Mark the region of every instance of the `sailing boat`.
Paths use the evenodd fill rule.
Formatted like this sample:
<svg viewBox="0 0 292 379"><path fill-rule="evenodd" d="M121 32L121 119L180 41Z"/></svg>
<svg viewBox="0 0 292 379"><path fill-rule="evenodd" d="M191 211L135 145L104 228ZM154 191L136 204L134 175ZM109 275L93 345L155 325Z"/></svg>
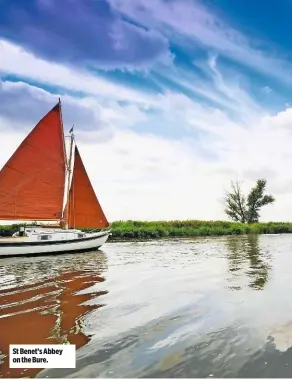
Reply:
<svg viewBox="0 0 292 379"><path fill-rule="evenodd" d="M62 118L61 99L39 122L23 141L4 166L0 172L0 220L7 220L14 221L19 220L32 223L45 222L54 222L54 225L22 226L11 238L0 238L0 257L5 256L45 254L86 251L100 248L107 240L110 234L110 230L106 229L109 225L92 186L81 158L74 136L73 129L70 130L70 137L69 160L67 157ZM90 234L79 229L104 229Z"/></svg>

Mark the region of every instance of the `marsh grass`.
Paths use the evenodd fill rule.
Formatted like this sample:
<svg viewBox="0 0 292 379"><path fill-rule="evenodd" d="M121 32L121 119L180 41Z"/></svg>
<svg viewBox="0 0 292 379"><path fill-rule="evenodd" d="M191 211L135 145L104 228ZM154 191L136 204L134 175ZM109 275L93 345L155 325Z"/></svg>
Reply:
<svg viewBox="0 0 292 379"><path fill-rule="evenodd" d="M163 238L172 237L185 237L208 236L238 235L249 234L269 234L292 233L292 223L282 222L274 222L250 224L244 224L226 221L202 221L198 220L174 221L130 221L116 221L111 224L112 235L109 239L114 240L128 240L135 239L142 240ZM13 225L0 225L0 237L10 236L19 229L18 223ZM94 231L94 229L84 229L84 231Z"/></svg>
<svg viewBox="0 0 292 379"><path fill-rule="evenodd" d="M244 224L226 221L203 221L197 220L175 221L130 221L119 221L111 223L112 234L111 239L114 240L141 239L141 240L174 237L185 237L208 236L238 235L249 234L269 234L292 233L292 223L276 222L249 224Z"/></svg>

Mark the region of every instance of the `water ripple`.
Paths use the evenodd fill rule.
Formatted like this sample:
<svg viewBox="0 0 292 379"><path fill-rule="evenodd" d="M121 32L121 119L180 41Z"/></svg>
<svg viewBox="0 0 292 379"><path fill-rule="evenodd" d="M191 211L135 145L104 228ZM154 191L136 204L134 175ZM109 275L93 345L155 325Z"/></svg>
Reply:
<svg viewBox="0 0 292 379"><path fill-rule="evenodd" d="M78 254L73 256L2 260L0 268L0 326L1 330L0 349L4 363L0 367L0 375L51 377L269 377L292 377L292 304L290 300L290 287L292 270L291 235L271 236L250 235L229 237L119 243L104 245L105 253ZM34 342L37 337L47 342L68 340L77 344L77 369L50 369L40 372L36 370L16 372L8 369L5 356L12 335L16 341Z"/></svg>

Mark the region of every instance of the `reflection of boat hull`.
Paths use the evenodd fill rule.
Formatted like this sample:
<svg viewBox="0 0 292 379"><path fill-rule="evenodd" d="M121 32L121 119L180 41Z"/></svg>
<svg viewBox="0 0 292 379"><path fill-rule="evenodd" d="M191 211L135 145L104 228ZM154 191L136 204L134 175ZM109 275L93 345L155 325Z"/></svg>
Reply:
<svg viewBox="0 0 292 379"><path fill-rule="evenodd" d="M105 231L106 232L89 233L81 239L73 239L50 241L32 241L25 237L13 238L0 240L0 257L22 256L31 255L53 254L70 253L94 250L100 248L107 240L111 232Z"/></svg>

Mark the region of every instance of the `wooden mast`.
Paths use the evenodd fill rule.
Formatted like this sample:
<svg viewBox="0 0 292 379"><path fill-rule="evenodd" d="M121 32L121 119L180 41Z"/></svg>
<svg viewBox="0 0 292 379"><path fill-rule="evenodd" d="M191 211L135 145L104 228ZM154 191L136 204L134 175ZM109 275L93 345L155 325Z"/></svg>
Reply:
<svg viewBox="0 0 292 379"><path fill-rule="evenodd" d="M65 163L66 167L65 176L64 182L65 181L63 197L63 203L64 201L65 196L66 182L67 176L69 176L68 159L66 151L66 147L64 131L63 119L62 115L62 111L61 100L59 96L58 100L59 110L61 124L63 132L63 143L64 147ZM60 222L60 226L63 227L64 227L64 214L65 208L64 210L63 208Z"/></svg>
<svg viewBox="0 0 292 379"><path fill-rule="evenodd" d="M66 203L67 201L66 210L65 225L65 229L68 229L69 215L69 205L70 187L70 182L72 171L72 158L73 152L74 134L73 132L74 124L70 131L70 145L69 156L69 160L67 168L68 172L67 183L67 198Z"/></svg>

